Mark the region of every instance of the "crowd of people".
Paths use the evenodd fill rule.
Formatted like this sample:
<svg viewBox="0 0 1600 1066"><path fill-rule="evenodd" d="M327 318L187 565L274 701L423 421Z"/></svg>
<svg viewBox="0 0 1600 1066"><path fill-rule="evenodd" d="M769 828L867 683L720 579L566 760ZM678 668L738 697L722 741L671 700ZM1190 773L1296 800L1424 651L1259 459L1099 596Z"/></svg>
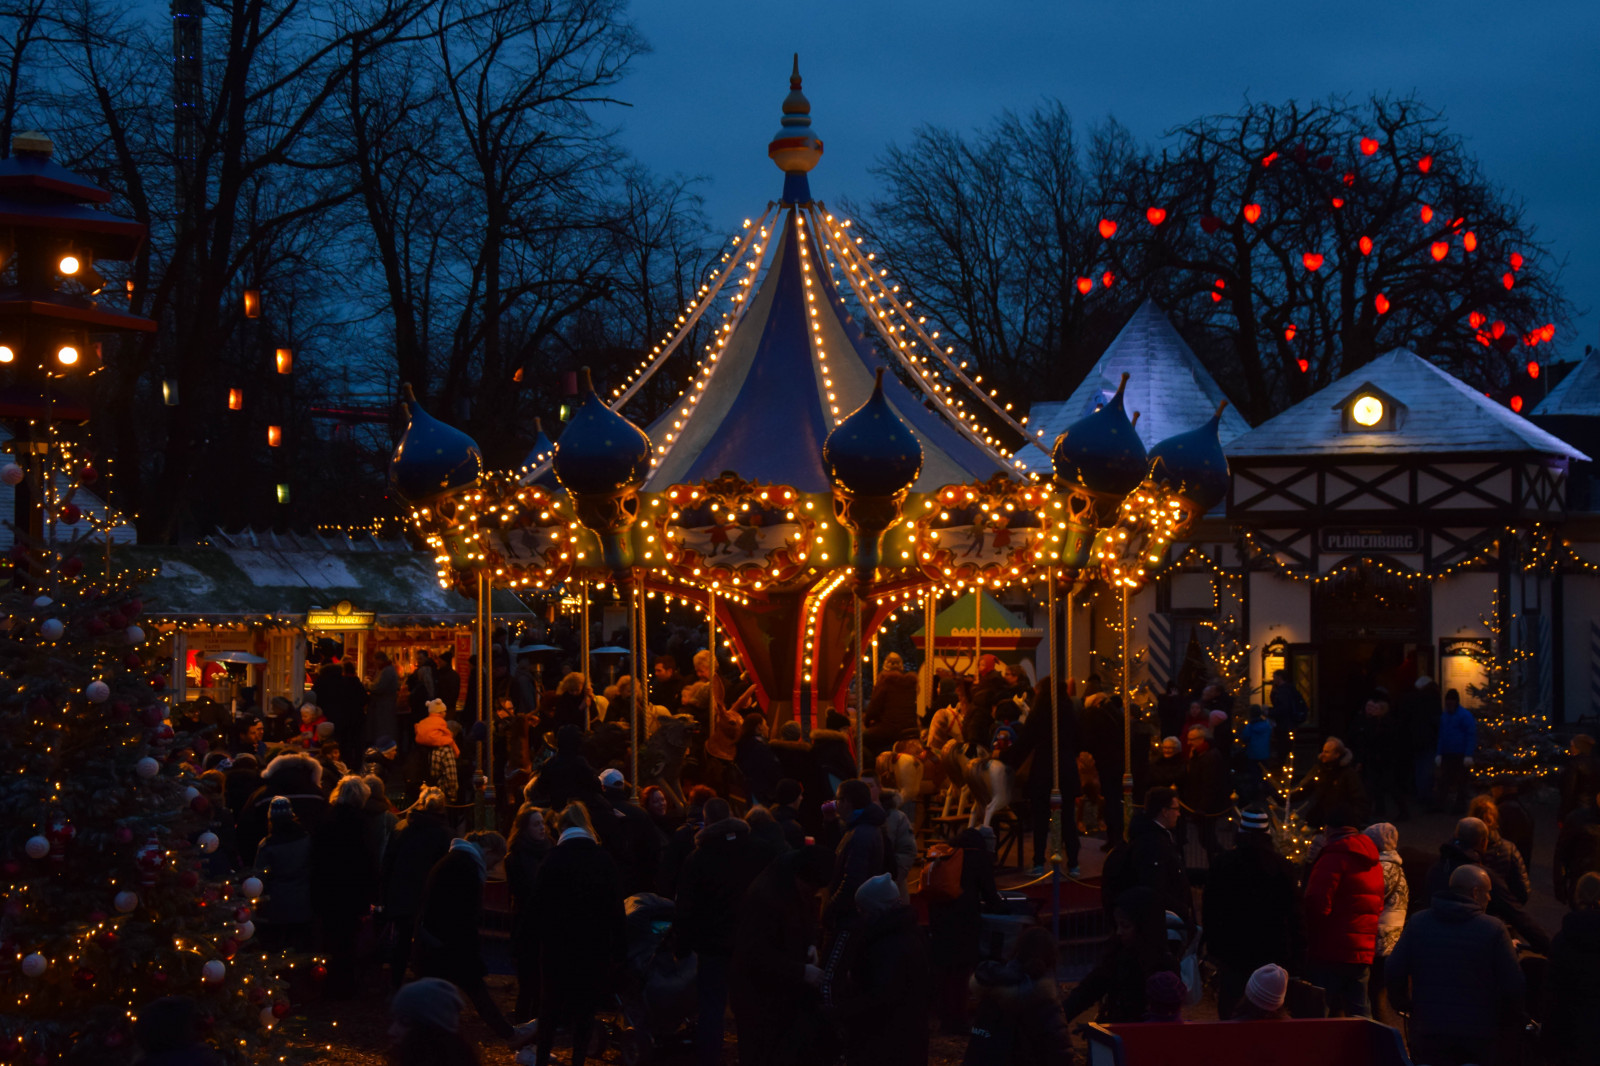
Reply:
<svg viewBox="0 0 1600 1066"><path fill-rule="evenodd" d="M1446 692L1428 729L1432 775L1398 746L1382 692L1351 723L1350 742L1328 736L1310 774L1288 797L1317 834L1304 854L1284 854L1280 795L1270 784L1306 709L1286 684L1266 707L1240 708L1215 680L1146 711L1133 774L1141 804L1124 826L1114 795L1123 776L1124 708L1092 678L1080 686L1028 685L1021 670L984 657L971 678L940 671L930 701L896 654L887 657L862 711L863 766L881 752L912 751L996 761L1021 781L1010 796L1038 873L1050 862L1050 799L1060 768L1062 873L1078 877L1084 836L1104 834L1101 891L1110 938L1103 958L1075 985L1058 982L1058 944L1045 926L1031 925L999 956L985 946L984 917L1019 908L997 890L995 828L976 816L948 837L917 832L928 811L857 767L856 724L844 708L804 735L796 722L770 727L747 680L723 676L703 650L686 678L671 657L654 662L647 708L627 676L598 694L578 672L547 680L531 655L494 670L495 765L476 769L486 728L448 687L377 683L357 702L353 670L327 669L297 711L301 728L268 740L262 720L247 718L195 768L215 801L213 872L250 869L266 886L256 916L264 944L326 955L329 997L352 996L381 977L394 992L395 1062L475 1063L458 1021L467 1006L528 1062L545 1063L560 1040L577 1066L599 1046L599 1017L644 994L655 1014L678 993L698 1063L721 1063L730 1040L740 1063L926 1063L932 1027L966 1037L968 1063L1066 1063L1079 1017L1119 1023L1178 1019L1200 999L1202 975L1213 970L1217 1017L1242 1021L1344 1014L1400 1024L1417 1063L1509 1062L1529 1020L1542 1022L1542 1049L1563 1066L1600 1062L1600 866L1600 763L1586 737L1576 738L1564 773L1553 888L1572 909L1553 936L1528 914L1532 821L1512 787L1471 795L1472 715ZM638 705L641 739L682 720L691 739L673 776L629 783L630 750L607 726L627 719ZM518 989L510 1016L487 985L482 936L490 884L508 889L509 947ZM1429 867L1407 873L1399 830L1414 803L1455 812L1463 815ZM475 774L499 786L492 828L468 831ZM1191 831L1207 862L1199 877L1184 854ZM1407 712L1408 731L1430 694L1420 684ZM401 715L398 693L420 689L427 698ZM652 1024L629 1016L629 1027L657 1038Z"/></svg>

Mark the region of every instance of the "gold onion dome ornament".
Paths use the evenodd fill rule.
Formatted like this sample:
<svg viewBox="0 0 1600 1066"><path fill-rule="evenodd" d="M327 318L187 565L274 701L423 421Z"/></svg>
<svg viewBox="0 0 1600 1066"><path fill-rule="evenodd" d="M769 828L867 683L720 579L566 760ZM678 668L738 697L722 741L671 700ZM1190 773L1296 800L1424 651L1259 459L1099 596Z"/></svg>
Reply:
<svg viewBox="0 0 1600 1066"><path fill-rule="evenodd" d="M633 566L633 552L627 536L639 513L639 490L648 475L652 444L647 434L606 405L595 392L589 367L582 370L584 395L554 447L553 470L562 487L570 494L578 520L600 540L605 565L615 573Z"/></svg>
<svg viewBox="0 0 1600 1066"><path fill-rule="evenodd" d="M477 443L465 433L429 415L418 402L411 386L404 383L402 390L409 423L391 458L388 470L389 488L400 499L411 505L424 504L476 484L483 473L482 453Z"/></svg>
<svg viewBox="0 0 1600 1066"><path fill-rule="evenodd" d="M817 165L823 153L823 141L812 132L809 101L801 90L802 83L796 52L790 80L790 91L783 103L780 129L769 143L768 156L786 174L783 201L790 204L811 202L808 182L805 175Z"/></svg>
<svg viewBox="0 0 1600 1066"><path fill-rule="evenodd" d="M852 565L859 584L872 583L881 558L881 544L884 532L899 520L906 494L921 472L924 452L916 436L889 404L883 394L884 367L878 367L872 396L859 408L841 421L827 437L822 448L823 463L834 490L835 517L852 532Z"/></svg>

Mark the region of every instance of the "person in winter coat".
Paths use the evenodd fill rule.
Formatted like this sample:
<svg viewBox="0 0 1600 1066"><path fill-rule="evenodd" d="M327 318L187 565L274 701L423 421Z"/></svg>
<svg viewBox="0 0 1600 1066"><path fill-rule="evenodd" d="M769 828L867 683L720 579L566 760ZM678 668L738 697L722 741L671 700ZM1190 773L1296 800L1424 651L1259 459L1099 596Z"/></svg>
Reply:
<svg viewBox="0 0 1600 1066"><path fill-rule="evenodd" d="M1185 771L1185 760L1182 742L1175 736L1168 736L1163 739L1150 763L1146 779L1151 787L1164 787L1179 790L1183 782Z"/></svg>
<svg viewBox="0 0 1600 1066"><path fill-rule="evenodd" d="M1446 891L1449 879L1455 869L1465 865L1475 865L1483 868L1490 879L1491 889L1486 908L1488 914L1504 922L1536 951L1542 954L1549 950L1550 936L1527 911L1513 890L1494 868L1485 862L1483 855L1489 839L1487 826L1478 818L1466 817L1457 822L1455 838L1440 847L1440 858L1429 872L1427 884L1430 895Z"/></svg>
<svg viewBox="0 0 1600 1066"><path fill-rule="evenodd" d="M1124 773L1124 716L1119 701L1102 691L1084 695L1079 722L1081 746L1092 754L1102 784L1114 793L1119 790ZM1103 846L1108 851L1124 840L1123 820L1119 810L1106 819L1106 839ZM1135 746L1135 752L1142 750Z"/></svg>
<svg viewBox="0 0 1600 1066"><path fill-rule="evenodd" d="M531 909L539 868L555 845L548 827L554 816L531 804L523 804L517 813L509 841L505 870L513 908L511 943L518 981L518 990L514 1017L527 1019L539 1015L539 960L537 927L540 917Z"/></svg>
<svg viewBox="0 0 1600 1066"><path fill-rule="evenodd" d="M1493 1066L1505 1011L1521 1009L1525 981L1505 925L1484 913L1490 890L1488 874L1480 867L1468 864L1451 874L1448 890L1434 895L1430 907L1411 917L1386 965L1386 982L1395 1008L1411 1013L1407 1035L1412 1061L1433 1066Z"/></svg>
<svg viewBox="0 0 1600 1066"><path fill-rule="evenodd" d="M1439 720L1439 729L1434 761L1438 777L1438 797L1445 813L1458 813L1464 808L1470 793L1468 772L1472 767L1477 745L1477 722L1474 713L1461 705L1459 694L1455 689L1445 691L1443 708Z"/></svg>
<svg viewBox="0 0 1600 1066"><path fill-rule="evenodd" d="M261 785L260 763L257 757L249 752L242 752L234 757L230 766L225 772L225 783L224 794L226 806L238 825L238 820L253 794ZM259 729L259 725L251 728Z"/></svg>
<svg viewBox="0 0 1600 1066"><path fill-rule="evenodd" d="M1091 1006L1100 1004L1095 1020L1103 1023L1136 1022L1146 1020L1146 982L1152 974L1163 971L1177 973L1178 965L1168 945L1164 910L1155 892L1149 888L1141 886L1122 893L1114 903L1112 912L1114 933L1107 952L1091 972L1072 990L1063 1006L1063 1013L1069 1024Z"/></svg>
<svg viewBox="0 0 1600 1066"><path fill-rule="evenodd" d="M1143 809L1130 818L1127 842L1122 853L1114 851L1107 856L1102 878L1102 896L1108 916L1112 915L1117 901L1129 889L1140 886L1150 888L1155 894L1163 910L1171 911L1193 926L1192 896L1182 855L1172 833L1182 815L1178 796L1172 789L1158 787L1148 790Z"/></svg>
<svg viewBox="0 0 1600 1066"><path fill-rule="evenodd" d="M1055 977L1058 954L1056 942L1048 930L1035 925L1021 932L1009 962L987 961L980 964L970 982L975 1000L975 1021L962 1066L1068 1066L1071 1060L1070 1037L1062 1011L1059 990Z"/></svg>
<svg viewBox="0 0 1600 1066"><path fill-rule="evenodd" d="M411 956L415 922L422 905L422 891L429 872L447 854L453 834L445 816L445 798L441 790L430 788L425 790L397 827L393 838L383 857L380 880L380 897L384 919L392 931L392 951L389 959L391 987L398 988L403 984Z"/></svg>
<svg viewBox="0 0 1600 1066"><path fill-rule="evenodd" d="M1365 822L1369 804L1352 751L1339 738L1330 736L1321 747L1316 768L1301 784L1302 789L1309 787L1310 798L1300 811L1309 825L1318 828L1334 825L1333 814L1342 813L1351 826Z"/></svg>
<svg viewBox="0 0 1600 1066"><path fill-rule="evenodd" d="M1367 827L1364 832L1378 848L1380 865L1384 876L1384 892L1383 909L1380 913L1373 960L1369 981L1369 996L1375 1018L1394 1027L1399 1022L1388 1002L1385 980L1385 964L1401 934L1409 908L1409 887L1398 850L1398 830L1391 823L1381 822Z"/></svg>
<svg viewBox="0 0 1600 1066"><path fill-rule="evenodd" d="M1081 792L1077 766L1078 738L1076 710L1064 686L1053 686L1048 676L1039 682L1029 714L1022 726L1018 742L1002 754L1001 759L1009 767L1018 770L1031 755L1033 762L1028 774L1026 790L1031 814L1035 876L1042 875L1048 860L1047 843L1050 830L1050 799L1055 779L1055 762L1059 758L1062 811L1062 843L1070 876L1078 876L1081 845L1073 812L1075 799ZM1054 707L1061 707L1059 743L1055 734L1057 717Z"/></svg>
<svg viewBox="0 0 1600 1066"><path fill-rule="evenodd" d="M263 882L263 897L255 911L261 925L263 943L272 951L305 950L310 947L310 932L313 915L311 897L311 838L299 821L289 797L274 797L269 803L269 833L255 848L253 874Z"/></svg>
<svg viewBox="0 0 1600 1066"><path fill-rule="evenodd" d="M556 731L556 754L546 762L536 778L525 788L524 797L525 801L550 809L562 810L575 800L596 806L602 799L602 789L596 772L582 753L584 734L582 729L574 725L565 725Z"/></svg>
<svg viewBox="0 0 1600 1066"><path fill-rule="evenodd" d="M789 721L780 726L777 735L768 741L768 748L779 764L780 780L787 779L797 782L804 792L815 789L818 776L812 742L803 739L799 722ZM820 825L820 803L833 795L832 786L808 803L795 807L805 833L811 836Z"/></svg>
<svg viewBox="0 0 1600 1066"><path fill-rule="evenodd" d="M866 880L888 869L883 828L887 814L879 804L872 802L870 786L864 780L853 778L840 783L836 796L836 812L843 831L836 853L835 865L823 914L824 927L835 934L847 927L855 915L855 892Z"/></svg>
<svg viewBox="0 0 1600 1066"><path fill-rule="evenodd" d="M968 1033L968 983L981 955L982 917L984 912L1005 913L1006 908L995 883L993 857L990 845L994 834L966 827L951 842L962 854L960 894L953 900L933 899L928 901L930 956L934 970L934 982L937 1011L943 1032L954 1035Z"/></svg>
<svg viewBox="0 0 1600 1066"><path fill-rule="evenodd" d="M360 920L368 915L377 898L378 868L368 844L367 819L363 809L370 793L361 778L350 774L336 784L329 813L312 833L310 872L313 910L320 928L321 943L327 954L328 998L348 998L356 992L356 951Z"/></svg>
<svg viewBox="0 0 1600 1066"><path fill-rule="evenodd" d="M1179 787L1180 797L1186 809L1182 826L1176 832L1180 845L1188 839L1187 825L1194 825L1201 844L1209 860L1220 848L1216 835L1216 827L1221 818L1231 810L1231 791L1226 761L1221 752L1212 747L1210 730L1192 727L1187 734L1188 756L1183 780Z"/></svg>
<svg viewBox="0 0 1600 1066"><path fill-rule="evenodd" d="M1363 713L1354 717L1349 730L1349 741L1361 770L1364 787L1373 801L1373 811L1380 819L1388 814L1388 800L1393 797L1401 821L1410 818L1404 783L1410 766L1404 751L1409 739L1386 699L1375 696L1366 701Z"/></svg>
<svg viewBox="0 0 1600 1066"><path fill-rule="evenodd" d="M368 790L367 800L363 806L367 850L372 859L374 884L373 901L377 900L378 875L382 867L383 856L398 824L398 816L388 799L384 782L379 776L365 775L362 779Z"/></svg>
<svg viewBox="0 0 1600 1066"><path fill-rule="evenodd" d="M378 651L375 657L379 670L370 688L366 729L370 739L401 736L397 711L400 683L398 671L386 652Z"/></svg>
<svg viewBox="0 0 1600 1066"><path fill-rule="evenodd" d="M239 818L239 839L242 859L247 863L253 861L255 845L267 834L268 808L273 799L280 796L288 799L302 829L310 832L318 825L327 811L327 801L322 790L322 768L318 760L308 754L290 752L275 757L261 774L261 785L248 799Z"/></svg>
<svg viewBox="0 0 1600 1066"><path fill-rule="evenodd" d="M1370 1017L1367 984L1375 951L1378 920L1384 905L1384 876L1375 842L1351 826L1347 815L1337 811L1331 816L1337 824L1328 830L1326 842L1313 864L1306 884L1305 901L1308 941L1306 970L1309 978L1325 990L1330 1015Z"/></svg>
<svg viewBox="0 0 1600 1066"><path fill-rule="evenodd" d="M1586 872L1600 872L1600 794L1596 794L1588 803L1575 807L1563 818L1553 853L1553 880L1555 897L1564 903L1572 898L1576 883Z"/></svg>
<svg viewBox="0 0 1600 1066"><path fill-rule="evenodd" d="M1593 807L1596 793L1600 791L1600 755L1596 755L1594 738L1586 734L1577 734L1570 740L1565 762L1558 776L1558 820L1563 823L1572 812L1582 807Z"/></svg>
<svg viewBox="0 0 1600 1066"><path fill-rule="evenodd" d="M1594 1008L1600 1003L1600 873L1590 872L1579 878L1573 893L1573 908L1563 919L1562 927L1553 940L1544 982L1543 1039L1549 1060L1560 1066L1600 1066L1600 1012Z"/></svg>
<svg viewBox="0 0 1600 1066"><path fill-rule="evenodd" d="M588 811L580 802L569 805L558 818L558 844L544 860L535 884L531 911L540 916L559 916L559 920L544 920L537 926L541 982L536 1066L547 1066L558 1026L569 1025L573 1041L572 1066L582 1066L596 1010L603 1006L612 989L613 977L625 963L625 917L619 874L615 863L595 839Z"/></svg>
<svg viewBox="0 0 1600 1066"><path fill-rule="evenodd" d="M878 753L889 748L901 739L916 736L918 731L917 706L919 685L917 676L904 670L903 658L897 653L889 653L884 659L868 701L864 719L864 749L868 760L874 759Z"/></svg>
<svg viewBox="0 0 1600 1066"><path fill-rule="evenodd" d="M775 803L769 809L782 830L785 838L791 849L798 849L806 845L806 831L800 819L800 809L804 799L803 786L799 780L791 778L782 778L774 789Z"/></svg>
<svg viewBox="0 0 1600 1066"><path fill-rule="evenodd" d="M1229 1021L1249 1021L1284 1020L1290 1017L1286 1004L1289 981L1289 974L1283 967L1269 963L1259 968L1251 974L1244 990L1242 1001L1228 1017Z"/></svg>
<svg viewBox="0 0 1600 1066"><path fill-rule="evenodd" d="M816 965L815 899L819 890L827 884L831 871L831 857L823 849L809 846L787 853L770 863L748 888L739 908L729 972L729 998L735 1018L739 1066L803 1066L832 1061L830 1029L821 1014L820 989L824 972Z"/></svg>
<svg viewBox="0 0 1600 1066"><path fill-rule="evenodd" d="M1273 726L1260 705L1252 704L1249 709L1249 719L1239 732L1238 739L1241 749L1238 754L1239 776L1235 789L1240 805L1260 801L1264 790L1266 777L1274 757L1273 743L1274 739Z"/></svg>
<svg viewBox="0 0 1600 1066"><path fill-rule="evenodd" d="M666 842L650 815L632 800L632 788L619 770L612 768L599 775L607 808L597 807L590 812L600 820L601 842L618 864L624 898L641 892L653 892L659 880L662 853Z"/></svg>
<svg viewBox="0 0 1600 1066"><path fill-rule="evenodd" d="M700 1011L696 1035L697 1060L704 1066L720 1064L731 960L734 950L739 906L751 882L761 871L760 854L751 843L749 824L731 815L726 801L719 798L705 803L706 826L696 835L694 851L686 859L679 880L673 931L679 954L697 953L696 987Z"/></svg>
<svg viewBox="0 0 1600 1066"><path fill-rule="evenodd" d="M830 1001L843 1033L846 1066L924 1066L930 1060L927 1018L931 1000L927 943L911 909L902 902L890 875L882 873L867 879L855 889L854 908L859 920L850 932L841 980L837 979Z"/></svg>
<svg viewBox="0 0 1600 1066"><path fill-rule="evenodd" d="M772 802L777 784L782 778L782 767L766 740L767 724L766 717L757 711L746 714L741 724L734 760L743 778L751 803L765 805Z"/></svg>
<svg viewBox="0 0 1600 1066"><path fill-rule="evenodd" d="M886 849L886 859L891 865L891 874L901 892L903 902L909 903L909 874L916 861L918 852L915 831L909 819L902 809L903 799L898 790L877 788L876 781L871 781L876 800L885 812L884 832Z"/></svg>
<svg viewBox="0 0 1600 1066"><path fill-rule="evenodd" d="M1483 845L1479 848L1482 865L1503 880L1512 898L1519 904L1527 904L1531 890L1531 882L1526 865L1518 848L1501 833L1501 809L1490 795L1477 795L1469 804L1468 815L1481 821L1485 825L1486 835Z"/></svg>
<svg viewBox="0 0 1600 1066"><path fill-rule="evenodd" d="M1298 879L1293 865L1275 850L1267 814L1254 808L1241 812L1235 848L1219 853L1211 862L1202 897L1203 942L1210 959L1219 966L1217 1004L1219 1018L1231 1018L1253 973L1267 963L1290 967L1298 965L1305 948L1305 925Z"/></svg>
<svg viewBox="0 0 1600 1066"><path fill-rule="evenodd" d="M713 790L704 785L695 785L688 792L684 819L668 840L663 852L659 876L659 893L670 898L675 897L683 865L694 849L696 836L706 823L704 811L706 803L718 798Z"/></svg>

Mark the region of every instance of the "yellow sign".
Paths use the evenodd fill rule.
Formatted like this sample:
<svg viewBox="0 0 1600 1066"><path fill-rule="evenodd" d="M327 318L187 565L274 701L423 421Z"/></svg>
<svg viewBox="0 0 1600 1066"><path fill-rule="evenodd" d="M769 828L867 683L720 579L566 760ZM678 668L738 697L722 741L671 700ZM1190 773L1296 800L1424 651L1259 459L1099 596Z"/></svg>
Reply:
<svg viewBox="0 0 1600 1066"><path fill-rule="evenodd" d="M375 620L375 612L356 612L348 600L338 602L332 610L321 609L307 611L307 629L332 630L346 630L369 629L373 627Z"/></svg>

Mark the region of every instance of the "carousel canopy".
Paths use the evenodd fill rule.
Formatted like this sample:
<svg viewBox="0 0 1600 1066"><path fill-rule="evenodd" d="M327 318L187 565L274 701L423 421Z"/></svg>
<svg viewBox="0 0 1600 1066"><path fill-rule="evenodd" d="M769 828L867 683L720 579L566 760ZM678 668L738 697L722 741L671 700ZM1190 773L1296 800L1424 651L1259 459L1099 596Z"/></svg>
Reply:
<svg viewBox="0 0 1600 1066"><path fill-rule="evenodd" d="M1145 300L1067 401L1035 403L1030 411L1029 430L1048 448L1066 427L1092 413L1115 395L1122 374L1129 375L1123 400L1128 414L1140 413L1135 427L1147 450L1162 440L1194 429L1198 421L1226 396L1154 301ZM1223 412L1217 433L1224 446L1251 429L1247 421L1231 406ZM1051 473L1048 458L1036 449L1021 449L1016 455L1042 476Z"/></svg>
<svg viewBox="0 0 1600 1066"><path fill-rule="evenodd" d="M1028 651L1035 647L1044 635L1044 629L1026 626L1022 620L987 591L974 590L961 597L936 615L934 652L964 652L970 654L975 647L1003 658L1013 658L1012 653ZM917 630L912 636L913 644L920 649L925 647L926 627ZM980 594L982 598L981 634L976 634L976 624L980 621L977 605ZM975 634L981 638L975 641Z"/></svg>

